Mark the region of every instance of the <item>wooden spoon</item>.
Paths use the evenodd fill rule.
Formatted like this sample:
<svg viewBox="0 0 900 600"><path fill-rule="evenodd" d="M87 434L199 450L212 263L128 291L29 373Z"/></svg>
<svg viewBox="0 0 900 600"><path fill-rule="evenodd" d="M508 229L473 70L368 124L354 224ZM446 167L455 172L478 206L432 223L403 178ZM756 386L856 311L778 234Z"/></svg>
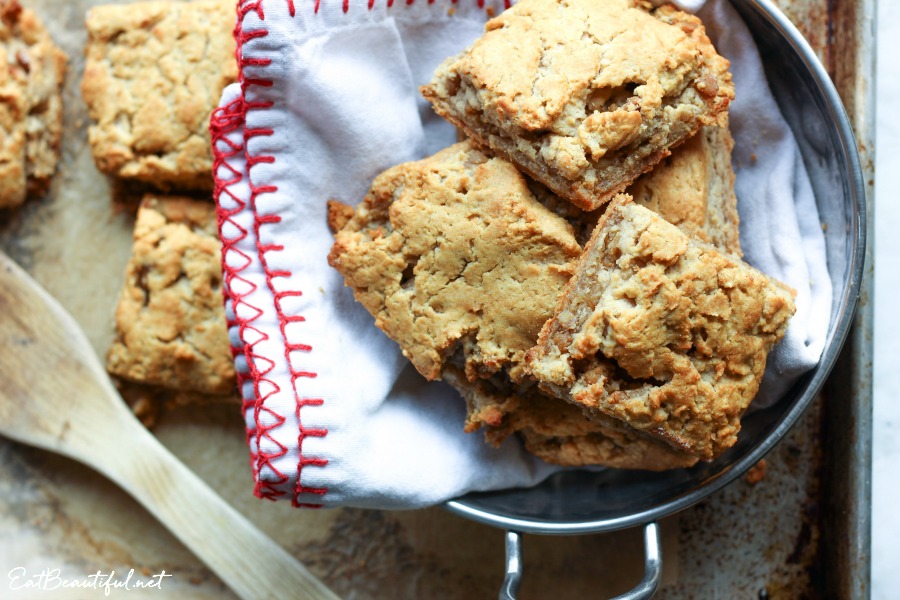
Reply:
<svg viewBox="0 0 900 600"><path fill-rule="evenodd" d="M103 368L82 330L68 313L28 275L0 251L0 403L0 433L19 442L57 452L93 467L126 490L188 547L242 598L298 598L335 600L339 598L290 555L225 502L149 433L128 409Z"/></svg>

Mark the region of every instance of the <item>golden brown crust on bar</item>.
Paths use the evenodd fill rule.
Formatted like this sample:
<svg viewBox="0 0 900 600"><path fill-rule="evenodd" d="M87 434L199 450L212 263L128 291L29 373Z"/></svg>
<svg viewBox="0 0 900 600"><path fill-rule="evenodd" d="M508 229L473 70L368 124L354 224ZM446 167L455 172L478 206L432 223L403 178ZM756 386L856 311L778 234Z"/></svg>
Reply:
<svg viewBox="0 0 900 600"><path fill-rule="evenodd" d="M107 366L109 372L130 381L180 390L190 390L212 394L232 392L235 384L235 375L226 324L222 293L221 246L217 236L215 209L210 203L185 198L148 196L143 199L135 224L133 254L127 268L125 284L116 313L117 337L108 355Z"/></svg>
<svg viewBox="0 0 900 600"><path fill-rule="evenodd" d="M486 377L505 368L514 379L521 378L525 351L532 346L541 327L549 316L581 250L568 223L535 200L524 179L509 162L489 157L464 141L426 159L393 167L378 176L350 222L337 233L328 260L343 276L359 302L375 317L375 324L397 343L421 374L429 379L438 379L447 357L462 352L468 378Z"/></svg>
<svg viewBox="0 0 900 600"><path fill-rule="evenodd" d="M353 207L332 199L327 201L327 222L329 230L332 234L335 234L346 226L352 217L354 213Z"/></svg>
<svg viewBox="0 0 900 600"><path fill-rule="evenodd" d="M699 19L666 5L650 11L637 7L629 0L524 0L487 23L485 34L463 53L444 62L422 92L440 115L464 130L469 137L511 161L559 195L590 211L601 206L698 130L701 125L722 125L734 91L727 61L716 53Z"/></svg>
<svg viewBox="0 0 900 600"><path fill-rule="evenodd" d="M527 352L528 367L546 391L619 420L708 461L735 443L741 416L758 390L769 350L780 340L795 309L791 290L740 261L688 236L651 211L631 202L629 196L619 196L602 216L552 319L545 324L536 347Z"/></svg>
<svg viewBox="0 0 900 600"><path fill-rule="evenodd" d="M209 119L225 86L237 79L233 31L236 15L232 0L204 0L191 3L153 2L95 7L88 12L86 23L89 35L82 91L94 124L89 128L89 140L98 168L109 175L146 182L162 188L212 189L212 158L208 129Z"/></svg>
<svg viewBox="0 0 900 600"><path fill-rule="evenodd" d="M40 194L45 191L57 167L62 129L62 99L61 95L67 60L66 56L54 43L38 17L30 10L22 8L16 0L0 0L0 209L17 206L23 203L28 195Z"/></svg>
<svg viewBox="0 0 900 600"><path fill-rule="evenodd" d="M690 235L715 246L722 251L742 257L739 239L739 219L734 188L735 176L731 163L731 155L734 142L727 127L708 126L673 151L672 155L662 161L650 172L639 178L628 190L635 202L652 210Z"/></svg>
<svg viewBox="0 0 900 600"><path fill-rule="evenodd" d="M548 462L565 466L598 465L617 468L659 471L693 466L697 458L674 449L663 443L602 414L586 415L583 409L543 393L531 382L515 385L499 376L486 380L468 381L463 372L451 366L445 369L444 379L459 391L467 403L469 412L465 429L470 432L484 427L487 441L496 446L512 434L517 434L529 452Z"/></svg>
<svg viewBox="0 0 900 600"><path fill-rule="evenodd" d="M739 239L739 218L734 188L735 176L731 162L733 140L727 127L708 126L677 148L651 171L640 177L628 190L635 202L652 210L690 235L712 244L722 251L742 257ZM529 189L542 204L565 219L572 225L579 243L586 244L603 210L585 211L556 195L540 183L528 178Z"/></svg>
<svg viewBox="0 0 900 600"><path fill-rule="evenodd" d="M526 176L528 188L539 202L547 208L564 219L572 228L578 243L583 246L589 239L594 228L603 210L586 211L566 200L559 197L543 185Z"/></svg>

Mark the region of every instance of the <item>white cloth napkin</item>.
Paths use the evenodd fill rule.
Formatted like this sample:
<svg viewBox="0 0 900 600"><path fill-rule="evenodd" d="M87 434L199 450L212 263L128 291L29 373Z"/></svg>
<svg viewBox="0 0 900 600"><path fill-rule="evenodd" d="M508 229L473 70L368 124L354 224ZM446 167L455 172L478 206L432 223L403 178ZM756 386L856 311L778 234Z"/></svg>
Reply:
<svg viewBox="0 0 900 600"><path fill-rule="evenodd" d="M289 0L242 1L237 31L242 81L226 89L212 122L229 328L239 374L257 495L307 505L408 508L434 504L470 491L532 485L557 469L526 454L512 438L498 450L485 445L480 434L463 434L464 402L445 384L425 382L380 331L325 260L333 240L326 226L326 199L335 198L356 205L375 176L387 167L426 156L454 142L455 129L435 115L417 91L443 59L462 50L480 34L487 17L504 9L503 0L434 0L318 0L300 3ZM794 141L767 89L753 40L730 6L721 0L710 0L701 12L724 55L732 60L738 98L730 116L735 138L743 243L747 260L798 290L798 309L784 342L771 358L765 402L774 402L791 379L815 365L823 348L832 301L822 237L811 189Z"/></svg>

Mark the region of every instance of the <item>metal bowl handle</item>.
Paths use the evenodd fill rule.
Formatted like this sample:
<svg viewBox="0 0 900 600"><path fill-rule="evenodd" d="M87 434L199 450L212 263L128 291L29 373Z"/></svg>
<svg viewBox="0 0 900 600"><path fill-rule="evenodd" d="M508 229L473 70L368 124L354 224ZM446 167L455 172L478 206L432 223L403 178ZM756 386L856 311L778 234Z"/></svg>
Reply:
<svg viewBox="0 0 900 600"><path fill-rule="evenodd" d="M650 522L644 526L645 566L644 575L640 583L634 588L624 594L617 596L611 600L646 600L652 597L659 587L662 571L662 551L658 523ZM514 531L506 531L506 573L499 596L499 600L515 600L520 586L522 574L522 548L521 535Z"/></svg>

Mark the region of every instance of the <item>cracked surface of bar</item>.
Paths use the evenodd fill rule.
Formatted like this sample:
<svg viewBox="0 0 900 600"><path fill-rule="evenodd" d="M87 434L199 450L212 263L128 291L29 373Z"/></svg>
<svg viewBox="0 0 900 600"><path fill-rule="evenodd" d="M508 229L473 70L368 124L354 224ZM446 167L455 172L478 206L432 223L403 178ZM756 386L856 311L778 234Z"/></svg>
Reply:
<svg viewBox="0 0 900 600"><path fill-rule="evenodd" d="M221 245L217 235L215 208L208 202L179 197L147 195L142 202L135 225L133 249L116 313L116 337L106 358L109 372L132 382L156 385L177 390L189 390L211 394L231 392L235 384L235 376L222 299Z"/></svg>
<svg viewBox="0 0 900 600"><path fill-rule="evenodd" d="M422 91L440 115L464 130L469 137L507 159L558 194L588 211L598 208L670 153L670 149L694 134L703 125L726 125L726 110L734 94L728 62L716 53L699 19L666 5L648 11L645 3L628 0L524 0L487 23L484 35L462 54L445 61Z"/></svg>
<svg viewBox="0 0 900 600"><path fill-rule="evenodd" d="M732 256L720 253L712 246L695 240L651 211L632 202L629 196L619 195L607 209L596 228L551 320L543 326L537 346L527 353L528 368L544 390L593 411L608 415L704 460L711 460L736 442L741 417L758 390L770 349L782 338L794 309L793 291Z"/></svg>
<svg viewBox="0 0 900 600"><path fill-rule="evenodd" d="M530 192L525 179L510 163L484 154L465 141L423 160L392 167L376 178L368 194L348 222L344 211L333 210L332 221L345 224L336 234L328 262L341 273L357 299L375 318L375 324L397 343L416 368L426 379L439 379L444 365L452 355L461 355L467 378L487 377L503 369L516 381L523 377L524 352L534 344L541 327L550 315L582 249L565 220L540 204Z"/></svg>
<svg viewBox="0 0 900 600"><path fill-rule="evenodd" d="M86 19L88 41L82 91L93 124L89 128L89 141L96 164L102 172L119 178L149 183L163 190L174 189L211 190L213 186L211 144L208 130L210 117L225 86L237 80L234 36L235 4L228 0L202 0L193 2L143 2L127 5L105 5L90 9Z"/></svg>

